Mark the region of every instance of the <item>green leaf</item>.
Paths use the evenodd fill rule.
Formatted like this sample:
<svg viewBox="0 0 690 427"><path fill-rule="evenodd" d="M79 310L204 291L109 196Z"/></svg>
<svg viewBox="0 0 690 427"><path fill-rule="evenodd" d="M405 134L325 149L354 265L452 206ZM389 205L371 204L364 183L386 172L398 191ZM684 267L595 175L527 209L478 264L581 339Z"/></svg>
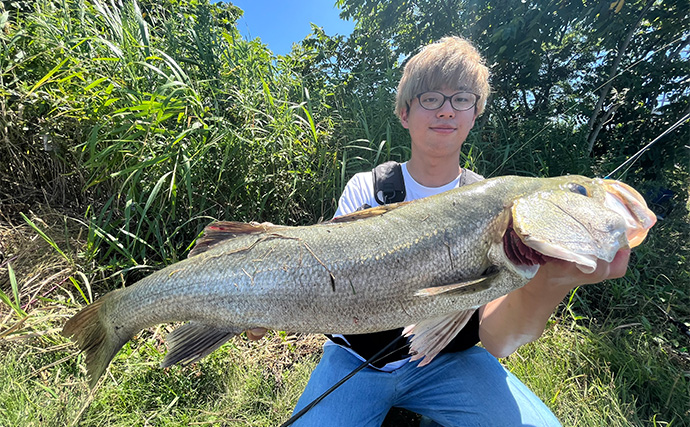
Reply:
<svg viewBox="0 0 690 427"><path fill-rule="evenodd" d="M40 87L53 77L57 72L61 70L64 65L70 60L70 58L66 58L59 63L59 64L54 67L44 76L29 90L28 95L29 95L36 91Z"/></svg>
<svg viewBox="0 0 690 427"><path fill-rule="evenodd" d="M106 77L101 77L85 87L84 90L85 91L89 91L95 87L99 85L103 82L108 80L108 78Z"/></svg>
<svg viewBox="0 0 690 427"><path fill-rule="evenodd" d="M26 223L42 238L57 252L67 261L72 264L71 258L64 253L55 242L55 241L48 236L34 223L27 217L22 213L20 214Z"/></svg>
<svg viewBox="0 0 690 427"><path fill-rule="evenodd" d="M21 317L26 317L27 313L21 308L19 292L18 287L18 283L12 266L8 263L7 265L9 278L14 300L10 299L1 289L0 292L0 300L2 301L10 307L11 307L14 312Z"/></svg>

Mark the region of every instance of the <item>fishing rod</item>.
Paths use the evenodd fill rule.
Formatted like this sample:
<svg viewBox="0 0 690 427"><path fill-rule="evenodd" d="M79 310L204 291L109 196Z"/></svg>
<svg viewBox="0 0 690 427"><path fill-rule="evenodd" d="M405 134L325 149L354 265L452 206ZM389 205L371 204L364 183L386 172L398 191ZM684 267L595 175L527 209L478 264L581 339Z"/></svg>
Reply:
<svg viewBox="0 0 690 427"><path fill-rule="evenodd" d="M630 158L605 177L605 180L609 178L620 169L626 165L635 161L647 150L660 139L680 126L687 120L690 118L690 113L687 113L679 120L667 129L651 142L641 149ZM514 156L524 148L544 131L548 128L544 127L540 130L506 158L502 163L491 172L488 176L491 176L510 160ZM568 111L573 108L572 106Z"/></svg>
<svg viewBox="0 0 690 427"><path fill-rule="evenodd" d="M401 340L404 336L401 334L394 339L386 346L378 352L362 363L356 368L326 391L316 398L301 410L285 422L279 427L286 427L291 425L298 419L311 409L317 404L357 373L369 365L377 362L392 354L409 346L409 342L403 346L389 352L389 350Z"/></svg>
<svg viewBox="0 0 690 427"><path fill-rule="evenodd" d="M634 62L606 80L597 87L589 92L593 94L598 91L617 78L621 76L626 72L636 66L648 57L667 48L680 40L685 36L680 36L675 39L656 49L650 51L648 54ZM498 166L490 173L486 176L491 177L511 159L526 147L543 132L549 127L545 124L541 129L518 148L512 151L510 155L505 158L502 163ZM565 111L558 116L566 114L578 106L579 104L575 103ZM686 120L690 115L688 112L680 121ZM655 141L651 143L647 145L651 146ZM677 126L673 125L673 130ZM613 175L613 171L612 173L607 176ZM642 153L647 149L643 149ZM666 134L665 132L662 136Z"/></svg>

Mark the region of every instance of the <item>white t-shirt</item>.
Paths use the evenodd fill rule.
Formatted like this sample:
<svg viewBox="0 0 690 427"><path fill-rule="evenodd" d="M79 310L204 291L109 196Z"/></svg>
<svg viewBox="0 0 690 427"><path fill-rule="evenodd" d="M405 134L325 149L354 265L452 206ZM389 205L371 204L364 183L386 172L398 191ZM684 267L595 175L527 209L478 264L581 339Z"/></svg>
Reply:
<svg viewBox="0 0 690 427"><path fill-rule="evenodd" d="M373 174L370 170L356 174L349 180L339 200L338 207L335 217L351 213L366 205L374 207L379 205L375 198L373 182ZM481 175L465 170L454 180L447 184L440 187L427 187L420 184L412 178L407 169L407 162L401 164L406 193L405 201L410 201L442 193L458 187L460 183L467 184L484 179ZM394 371L406 363L409 358L389 363L379 370L387 372ZM362 361L366 360L352 349L342 346ZM343 335L334 334L333 337L338 337L349 343ZM338 344L328 340L325 346Z"/></svg>
<svg viewBox="0 0 690 427"><path fill-rule="evenodd" d="M373 179L373 175L371 171L356 173L347 184L339 200L338 208L334 216L341 216L355 211L365 204L374 207L379 205L374 196ZM401 164L406 192L406 196L405 201L410 201L438 194L458 187L463 174L459 175L456 179L445 185L440 187L427 187L420 184L412 178L407 169L407 162Z"/></svg>

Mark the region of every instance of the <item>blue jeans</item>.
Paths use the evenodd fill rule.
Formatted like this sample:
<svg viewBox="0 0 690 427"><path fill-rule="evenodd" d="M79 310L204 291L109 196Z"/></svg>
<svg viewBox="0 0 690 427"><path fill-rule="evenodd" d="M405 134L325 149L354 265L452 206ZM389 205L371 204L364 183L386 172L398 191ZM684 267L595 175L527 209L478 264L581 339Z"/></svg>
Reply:
<svg viewBox="0 0 690 427"><path fill-rule="evenodd" d="M382 372L369 367L360 371L295 422L293 426L339 426L343 427L380 426L391 407L402 407L430 418L437 423L445 427L464 426L560 426L559 422L545 404L483 348L475 347L463 352L438 355L428 366L417 368L418 362L411 362L392 372ZM322 359L314 371L295 409L295 413L305 406L360 364L358 359L339 346L325 346Z"/></svg>

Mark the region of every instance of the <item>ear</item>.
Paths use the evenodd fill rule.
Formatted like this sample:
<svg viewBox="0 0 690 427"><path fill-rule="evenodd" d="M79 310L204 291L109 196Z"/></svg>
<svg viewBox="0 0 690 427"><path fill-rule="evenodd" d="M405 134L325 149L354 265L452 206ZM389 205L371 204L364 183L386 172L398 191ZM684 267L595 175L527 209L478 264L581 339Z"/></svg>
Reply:
<svg viewBox="0 0 690 427"><path fill-rule="evenodd" d="M410 108L408 105L408 107L402 110L400 116L400 120L401 124L405 129L409 129L408 117Z"/></svg>
<svg viewBox="0 0 690 427"><path fill-rule="evenodd" d="M481 113L478 112L478 109L476 105L475 105L474 109L474 113L473 117L472 126L473 127L477 118L482 114L486 112L484 111Z"/></svg>

